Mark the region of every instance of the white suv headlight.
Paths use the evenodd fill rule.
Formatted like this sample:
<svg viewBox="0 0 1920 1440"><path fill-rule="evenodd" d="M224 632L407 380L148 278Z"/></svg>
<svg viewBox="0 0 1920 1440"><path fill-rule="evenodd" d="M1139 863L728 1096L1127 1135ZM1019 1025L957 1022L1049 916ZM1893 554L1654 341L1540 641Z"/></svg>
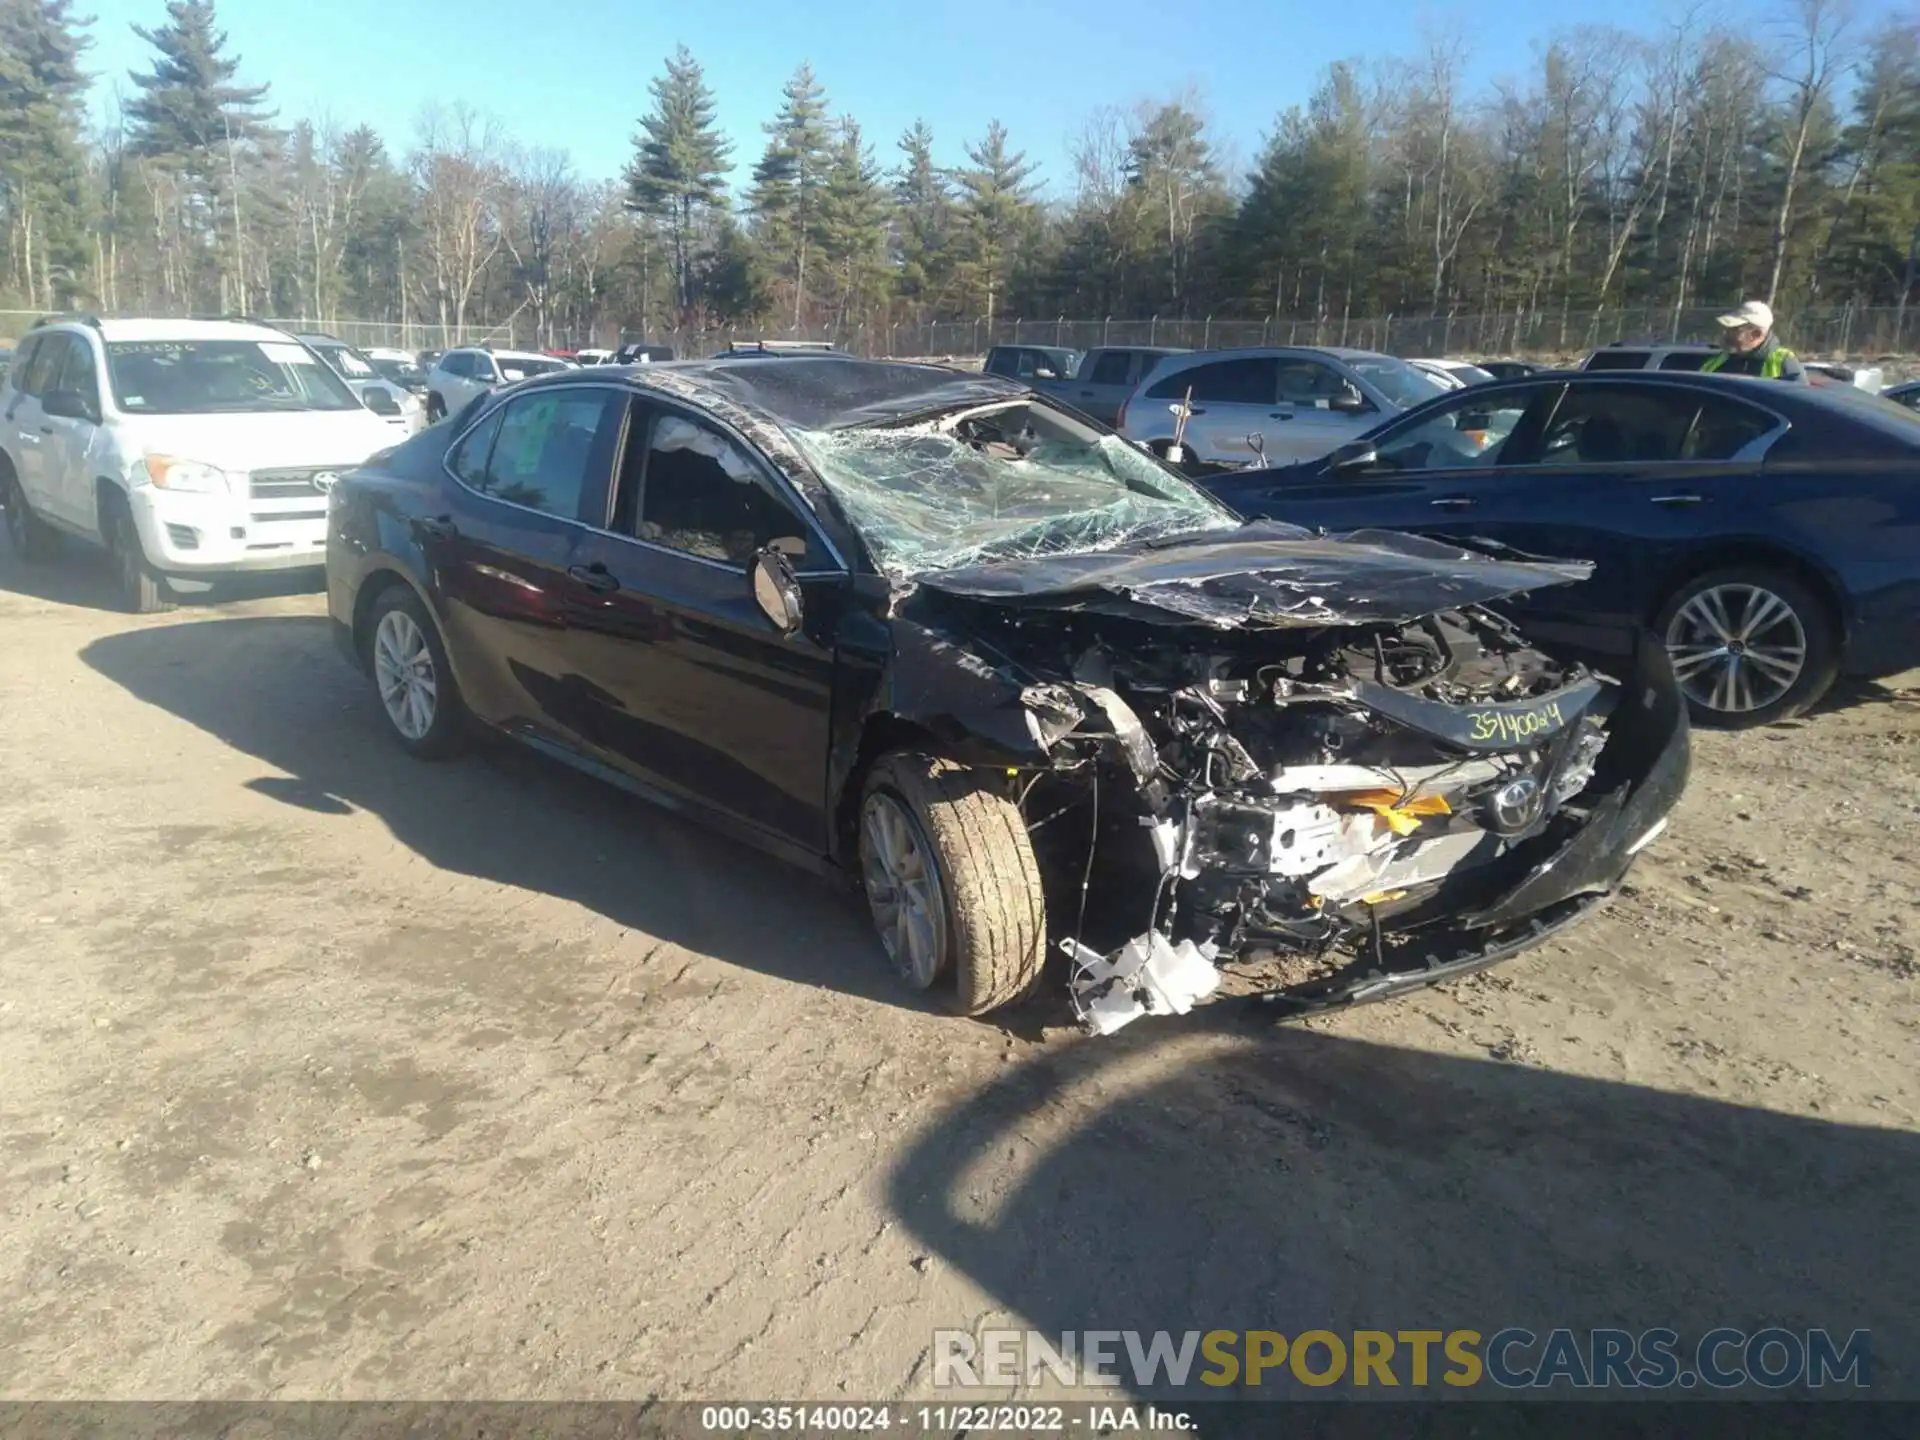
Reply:
<svg viewBox="0 0 1920 1440"><path fill-rule="evenodd" d="M165 455L149 454L144 461L145 475L154 487L174 492L228 494L231 490L229 475L224 470L202 462Z"/></svg>

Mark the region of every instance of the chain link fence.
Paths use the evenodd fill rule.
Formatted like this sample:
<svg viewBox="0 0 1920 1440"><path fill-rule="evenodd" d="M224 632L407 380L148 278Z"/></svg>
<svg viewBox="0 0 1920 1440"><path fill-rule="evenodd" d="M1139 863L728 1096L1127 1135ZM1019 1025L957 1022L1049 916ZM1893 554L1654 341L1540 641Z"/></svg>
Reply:
<svg viewBox="0 0 1920 1440"><path fill-rule="evenodd" d="M670 344L683 358L710 355L733 343L760 339L826 341L847 353L877 357L967 358L980 356L996 344L1046 345L1082 350L1105 345L1155 345L1199 350L1266 345L1351 347L1407 356L1525 357L1567 359L1612 341L1712 340L1719 308L1665 308L1582 311L1253 320L1204 318L1009 319L761 328L723 327L623 334L620 339ZM1844 306L1782 313L1777 327L1784 341L1804 357L1872 361L1920 354L1920 308ZM286 330L332 334L363 349L443 350L459 344L543 348L525 323L452 327L425 323L280 317L268 321ZM0 311L0 341L20 336L40 316L37 311ZM612 343L611 327L602 327L597 337L558 335L546 342L559 348Z"/></svg>
<svg viewBox="0 0 1920 1440"><path fill-rule="evenodd" d="M1047 345L1081 350L1104 345L1157 345L1195 350L1269 345L1350 347L1406 356L1569 358L1613 341L1712 341L1720 332L1715 320L1722 307L1675 310L1669 307L1594 311L1325 318L1321 320L1123 319L983 320L892 326L869 337L885 346L872 352L892 356L973 356L997 344ZM1920 353L1920 308L1846 307L1781 313L1777 328L1785 343L1808 357L1875 359Z"/></svg>

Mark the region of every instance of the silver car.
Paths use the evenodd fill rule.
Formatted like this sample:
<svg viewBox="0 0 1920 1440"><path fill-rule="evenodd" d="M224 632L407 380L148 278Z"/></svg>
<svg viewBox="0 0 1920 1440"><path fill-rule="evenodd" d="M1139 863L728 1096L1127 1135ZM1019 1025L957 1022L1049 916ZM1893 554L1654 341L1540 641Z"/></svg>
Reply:
<svg viewBox="0 0 1920 1440"><path fill-rule="evenodd" d="M1198 352L1168 357L1153 369L1121 410L1118 425L1124 435L1162 453L1172 443L1182 408L1188 411L1182 440L1189 457L1213 465L1284 464L1318 458L1392 414L1444 393L1442 384L1399 359L1373 352L1338 348L1263 347L1238 350Z"/></svg>
<svg viewBox="0 0 1920 1440"><path fill-rule="evenodd" d="M426 420L424 403L405 388L385 378L367 356L337 337L316 333L299 333L296 338L317 355L340 377L367 408L377 414L402 435L410 436L425 427Z"/></svg>

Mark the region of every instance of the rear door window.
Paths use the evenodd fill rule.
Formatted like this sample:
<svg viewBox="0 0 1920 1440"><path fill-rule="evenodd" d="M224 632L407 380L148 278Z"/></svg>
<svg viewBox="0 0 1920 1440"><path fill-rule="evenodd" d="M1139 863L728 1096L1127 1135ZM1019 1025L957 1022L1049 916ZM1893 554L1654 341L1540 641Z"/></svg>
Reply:
<svg viewBox="0 0 1920 1440"><path fill-rule="evenodd" d="M1728 460L1778 424L1768 412L1722 397L1704 395L1698 391L1613 384L1578 385L1572 384L1544 429L1536 462L1551 465L1587 464L1606 465Z"/></svg>
<svg viewBox="0 0 1920 1440"><path fill-rule="evenodd" d="M1129 352L1113 351L1100 355L1088 383L1105 386L1120 386L1127 383L1132 364L1133 357Z"/></svg>
<svg viewBox="0 0 1920 1440"><path fill-rule="evenodd" d="M1208 363L1179 370L1154 385L1149 397L1179 399L1191 386L1194 402L1237 403L1268 406L1275 402L1278 382L1278 360L1271 357L1250 357Z"/></svg>
<svg viewBox="0 0 1920 1440"><path fill-rule="evenodd" d="M580 519L582 494L597 493L603 498L625 403L618 391L595 387L555 387L520 396L503 407L499 429L486 464L483 482L475 487L488 496L567 519Z"/></svg>
<svg viewBox="0 0 1920 1440"><path fill-rule="evenodd" d="M43 393L53 367L64 358L65 338L64 334L46 334L29 340L31 351L16 367L15 387L23 394L37 397Z"/></svg>
<svg viewBox="0 0 1920 1440"><path fill-rule="evenodd" d="M1662 356L1658 365L1659 370L1694 372L1701 370L1712 352L1704 351L1675 351Z"/></svg>

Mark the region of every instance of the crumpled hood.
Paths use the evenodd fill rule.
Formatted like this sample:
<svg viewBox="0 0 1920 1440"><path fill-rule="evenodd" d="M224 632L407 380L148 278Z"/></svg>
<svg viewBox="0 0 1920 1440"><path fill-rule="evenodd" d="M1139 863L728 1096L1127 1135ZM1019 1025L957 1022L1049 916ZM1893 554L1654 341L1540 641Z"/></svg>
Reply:
<svg viewBox="0 0 1920 1440"><path fill-rule="evenodd" d="M1117 602L1140 619L1172 624L1197 622L1221 628L1309 627L1335 623L1405 623L1439 611L1498 600L1545 586L1582 581L1592 573L1587 563L1501 560L1412 535L1373 529L1326 537L1280 522L1256 521L1230 532L1214 532L1111 551L1031 556L918 575L916 583L936 591L990 601L1027 601L1057 608L1114 609Z"/></svg>

